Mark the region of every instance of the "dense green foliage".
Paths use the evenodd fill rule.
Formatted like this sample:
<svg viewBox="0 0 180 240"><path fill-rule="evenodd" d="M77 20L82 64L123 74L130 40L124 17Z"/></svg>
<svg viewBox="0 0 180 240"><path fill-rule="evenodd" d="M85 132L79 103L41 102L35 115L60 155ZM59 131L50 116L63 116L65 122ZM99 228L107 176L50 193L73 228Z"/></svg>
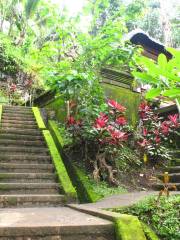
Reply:
<svg viewBox="0 0 180 240"><path fill-rule="evenodd" d="M38 88L54 88L64 96L64 100L76 101L77 107L77 113L82 113L86 115L94 110L95 107L103 102L103 93L99 84L101 67L106 65L115 66L119 69L129 69L129 62L134 61L133 54L135 48L124 42L123 37L128 31L138 27L142 22L144 29L149 31L150 35L154 34L153 30L147 28L146 26L157 26L151 18L147 25L144 16L151 15L151 10L158 8L161 14L163 7L160 3L162 1L151 1L133 0L127 2L123 0L104 0L96 1L92 0L85 2L81 12L71 16L67 10L61 7L61 3L55 4L51 1L41 0L31 1L33 0L17 1L8 0L0 2L1 9L0 16L0 40L2 47L1 61L2 63L1 72L5 74L5 79L8 79L9 74L14 75L11 81L19 84L23 80L18 71L23 71L23 79L26 78L26 82L22 87L27 87L27 82L31 82L30 87ZM176 28L177 20L172 18L173 32ZM36 91L27 92L32 96ZM177 30L175 36L177 37Z"/></svg>
<svg viewBox="0 0 180 240"><path fill-rule="evenodd" d="M151 99L155 98L156 97L162 96L173 99L176 99L177 105L179 109L179 113L180 111L180 104L178 99L180 96L180 91L179 87L180 79L179 75L180 69L180 51L174 49L168 48L169 52L171 52L173 56L168 62L167 59L165 55L161 54L159 55L158 60L158 64L146 57L139 56L136 60L136 64L138 65L138 69L141 69L141 72L137 71L134 71L133 74L136 78L141 80L142 81L147 84L149 84L153 87L146 93L146 98Z"/></svg>
<svg viewBox="0 0 180 240"><path fill-rule="evenodd" d="M176 195L178 196L170 196L169 198L165 197L161 197L159 202L157 203L156 199L155 197L151 197L136 204L131 207L125 208L120 208L112 211L123 213L133 214L132 215L138 216L138 218L152 227L160 238L160 239L165 240L178 240L180 236L179 221L180 217L179 215L180 211L179 204L180 200L180 196Z"/></svg>

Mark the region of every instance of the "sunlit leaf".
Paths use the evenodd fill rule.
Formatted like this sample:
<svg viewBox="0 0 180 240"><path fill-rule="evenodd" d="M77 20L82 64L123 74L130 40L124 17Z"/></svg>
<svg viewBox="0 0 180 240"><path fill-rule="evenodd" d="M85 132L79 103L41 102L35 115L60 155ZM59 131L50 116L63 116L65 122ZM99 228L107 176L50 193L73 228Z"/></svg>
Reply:
<svg viewBox="0 0 180 240"><path fill-rule="evenodd" d="M162 90L160 89L162 88L154 88L152 89L147 92L145 97L147 98L145 99L152 99L156 97L160 96Z"/></svg>

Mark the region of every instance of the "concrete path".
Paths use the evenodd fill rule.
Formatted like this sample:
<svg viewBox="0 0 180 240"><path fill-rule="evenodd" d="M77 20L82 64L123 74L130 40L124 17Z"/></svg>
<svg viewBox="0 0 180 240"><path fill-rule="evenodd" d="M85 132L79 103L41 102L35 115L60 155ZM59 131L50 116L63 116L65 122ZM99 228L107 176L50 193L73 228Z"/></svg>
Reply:
<svg viewBox="0 0 180 240"><path fill-rule="evenodd" d="M122 194L114 195L101 200L95 203L83 204L83 206L91 207L100 209L113 208L120 207L124 207L132 205L138 202L139 201L144 199L144 198L149 196L152 195L158 196L159 191L143 191L139 192L134 192ZM173 191L175 192L171 192L170 194L180 194L180 191Z"/></svg>
<svg viewBox="0 0 180 240"><path fill-rule="evenodd" d="M51 234L57 236L62 236L54 239L66 239L65 236L75 236L69 239L84 239L88 236L92 236L91 238L87 238L88 240L95 239L109 240L114 233L114 227L112 222L107 220L84 213L77 211L67 207L50 207L46 208L12 208L0 209L0 236L7 237L7 239L17 239L15 237L25 236L23 239L30 239L36 235L41 236L51 236ZM98 238L97 236L101 236L103 238ZM48 240L55 238L47 238ZM37 239L42 239L40 238L34 238ZM14 238L11 237L14 236Z"/></svg>

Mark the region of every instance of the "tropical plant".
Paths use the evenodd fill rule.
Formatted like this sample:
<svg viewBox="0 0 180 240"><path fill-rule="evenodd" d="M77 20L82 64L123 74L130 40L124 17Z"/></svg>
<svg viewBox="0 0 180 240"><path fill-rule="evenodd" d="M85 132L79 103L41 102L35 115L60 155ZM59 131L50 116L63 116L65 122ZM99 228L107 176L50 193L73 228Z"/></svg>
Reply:
<svg viewBox="0 0 180 240"><path fill-rule="evenodd" d="M137 79L151 86L151 89L147 92L146 97L148 99L153 99L157 97L165 97L171 99L175 99L179 112L180 114L180 103L179 99L180 95L180 90L179 86L180 82L180 51L170 48L166 49L172 53L173 57L168 62L166 56L162 54L159 55L157 63L150 59L146 57L141 56L136 58L136 63L138 67L138 72L137 70L132 73L135 77Z"/></svg>
<svg viewBox="0 0 180 240"><path fill-rule="evenodd" d="M145 163L148 159L154 164L159 162L163 160L164 164L166 159L167 160L170 158L169 153L168 147L170 147L170 142L171 136L172 134L176 134L176 131L179 127L180 126L178 122L178 114L171 115L170 114L166 120L165 120L156 113L155 113L150 105L146 102L142 102L139 107L140 124L138 129L139 133L138 134L138 138L137 142L142 152L142 155L144 155L144 159Z"/></svg>
<svg viewBox="0 0 180 240"><path fill-rule="evenodd" d="M158 204L157 203L157 197L149 197L137 203L130 207L124 208L112 209L113 211L121 213L131 214L137 216L143 222L144 222L150 226L156 233L160 239L167 240L177 240L180 238L179 219L180 206L179 205L180 197L179 195L176 195L172 196L168 197L170 198L165 197L161 197Z"/></svg>
<svg viewBox="0 0 180 240"><path fill-rule="evenodd" d="M126 143L128 138L131 134L131 128L128 124L125 116L125 112L126 108L114 100L108 100L107 104L104 110L104 112L100 112L98 116L93 120L92 116L89 116L89 119L92 119L91 122L80 119L76 119L72 116L70 116L67 122L67 129L70 133L74 140L74 144L80 143L81 147L85 146L85 157L83 155L82 159L88 156L87 160L89 164L86 165L92 166L93 172L93 176L96 181L104 180L105 181L112 185L120 185L116 177L115 162L115 157L118 152L118 149L122 147Z"/></svg>

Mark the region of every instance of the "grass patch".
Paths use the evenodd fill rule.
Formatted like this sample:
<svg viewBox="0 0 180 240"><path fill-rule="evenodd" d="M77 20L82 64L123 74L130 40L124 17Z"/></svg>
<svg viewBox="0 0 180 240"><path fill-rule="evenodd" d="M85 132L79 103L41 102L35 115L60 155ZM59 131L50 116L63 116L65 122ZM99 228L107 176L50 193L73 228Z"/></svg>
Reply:
<svg viewBox="0 0 180 240"><path fill-rule="evenodd" d="M175 195L173 196L168 197L170 198L165 197L161 197L161 198L158 204L156 201L157 197L149 197L142 201L130 207L124 208L111 209L112 211L125 214L129 214L137 216L141 221L145 223L153 229L161 240L179 240L180 238L180 197L179 195Z"/></svg>
<svg viewBox="0 0 180 240"><path fill-rule="evenodd" d="M120 187L111 187L105 182L101 182L97 183L93 180L89 178L89 184L91 184L91 186L94 192L98 195L99 195L99 199L101 199L112 195L119 194L127 193L127 191L124 187L118 186Z"/></svg>

